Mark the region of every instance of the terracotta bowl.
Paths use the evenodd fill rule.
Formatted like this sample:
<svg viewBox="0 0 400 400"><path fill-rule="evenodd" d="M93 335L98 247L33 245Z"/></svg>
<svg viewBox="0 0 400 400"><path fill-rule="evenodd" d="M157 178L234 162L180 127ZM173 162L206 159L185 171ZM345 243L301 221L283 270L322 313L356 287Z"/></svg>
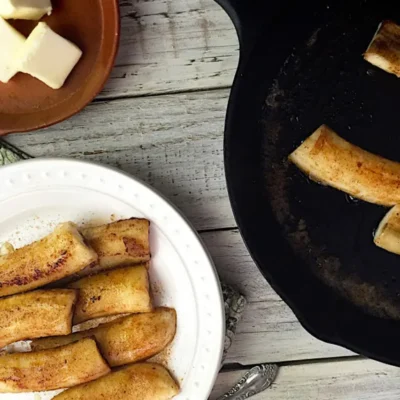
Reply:
<svg viewBox="0 0 400 400"><path fill-rule="evenodd" d="M19 132L27 132L52 125L68 118L82 110L100 92L109 76L115 60L119 41L120 21L118 0L52 0L54 10L52 15L41 19L58 33L76 44L83 52L83 56L61 89L53 90L40 81L26 74L19 73L7 84L0 83L0 135ZM9 20L21 32L27 36L36 25L36 21Z"/></svg>

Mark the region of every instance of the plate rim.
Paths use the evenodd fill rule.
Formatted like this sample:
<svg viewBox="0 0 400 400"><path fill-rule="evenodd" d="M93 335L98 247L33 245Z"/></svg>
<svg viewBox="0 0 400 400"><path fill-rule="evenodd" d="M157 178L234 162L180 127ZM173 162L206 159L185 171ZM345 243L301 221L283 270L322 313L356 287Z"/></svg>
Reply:
<svg viewBox="0 0 400 400"><path fill-rule="evenodd" d="M181 210L164 195L147 183L136 177L126 172L115 167L96 162L84 160L79 160L66 157L42 157L18 161L0 167L0 176L11 170L26 170L26 166L34 164L42 164L65 163L76 166L93 167L106 171L114 173L130 180L150 191L168 206L170 207L193 234L204 254L207 260L216 285L218 289L217 293L219 300L219 306L213 304L213 308L218 314L218 318L221 322L220 329L220 340L218 344L219 351L217 356L218 362L212 374L213 379L209 383L204 391L205 396L203 400L207 400L211 393L222 366L222 359L224 350L225 336L226 331L225 322L225 307L221 284L216 267L210 254L199 234ZM50 185L45 189L55 189ZM205 383L200 383L203 388Z"/></svg>

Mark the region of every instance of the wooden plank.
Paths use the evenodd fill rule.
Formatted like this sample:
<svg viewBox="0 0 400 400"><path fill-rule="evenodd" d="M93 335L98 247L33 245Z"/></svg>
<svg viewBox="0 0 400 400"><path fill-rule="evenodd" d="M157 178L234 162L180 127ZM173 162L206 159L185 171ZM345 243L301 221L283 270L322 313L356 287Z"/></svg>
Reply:
<svg viewBox="0 0 400 400"><path fill-rule="evenodd" d="M280 368L276 381L269 389L253 397L254 400L296 400L300 399L319 400L391 400L400 398L400 369L370 360L356 358L341 361L321 362L310 364L284 366ZM246 370L231 372L226 372L219 375L211 400L214 400L232 387Z"/></svg>
<svg viewBox="0 0 400 400"><path fill-rule="evenodd" d="M34 156L69 157L99 162L117 167L149 183L173 201L187 216L197 229L211 229L235 226L226 190L223 162L223 136L225 115L229 92L225 90L118 100L93 103L78 115L60 124L45 130L22 135L13 135L7 138L13 144Z"/></svg>
<svg viewBox="0 0 400 400"><path fill-rule="evenodd" d="M239 363L243 365L249 365L267 362L279 362L350 356L354 354L341 347L323 342L315 338L302 327L293 313L281 299L274 301L265 301L258 303L249 303L242 320L238 327L237 332L225 363Z"/></svg>
<svg viewBox="0 0 400 400"><path fill-rule="evenodd" d="M121 46L114 70L108 83L99 98L155 94L213 88L227 87L231 85L238 62L238 40L233 24L225 12L212 0L120 0L121 16Z"/></svg>
<svg viewBox="0 0 400 400"><path fill-rule="evenodd" d="M263 277L259 270L250 256L237 228L228 231L210 232L204 233L202 237L211 254L223 281L233 286L245 296L249 302L267 302L271 303L280 301L279 297L272 289Z"/></svg>
<svg viewBox="0 0 400 400"><path fill-rule="evenodd" d="M293 313L274 291L262 276L248 252L238 231L232 230L228 231L202 233L202 238L210 251L222 280L231 285L245 295L249 302L241 322L238 327L237 333L225 363L239 363L243 365L255 364L265 362L276 362L346 356L352 355L351 352L340 347L323 342L313 337L302 327Z"/></svg>

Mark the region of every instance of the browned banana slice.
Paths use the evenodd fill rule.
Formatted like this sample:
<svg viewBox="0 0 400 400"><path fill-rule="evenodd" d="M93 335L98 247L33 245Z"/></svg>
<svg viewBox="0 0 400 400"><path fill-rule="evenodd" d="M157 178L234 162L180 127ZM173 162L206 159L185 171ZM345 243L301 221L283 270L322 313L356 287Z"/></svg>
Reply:
<svg viewBox="0 0 400 400"><path fill-rule="evenodd" d="M38 241L7 254L0 257L0 297L27 291L47 284L63 278L69 275L74 274L97 261L97 254L85 244L81 235L74 224L70 223L65 223L58 226L53 233Z"/></svg>
<svg viewBox="0 0 400 400"><path fill-rule="evenodd" d="M16 353L0 357L0 393L14 393L52 390L71 387L80 384L85 383L98 378L110 372L110 369L102 357L97 347L96 342L92 339L88 338L75 343L53 349L28 353Z"/></svg>
<svg viewBox="0 0 400 400"><path fill-rule="evenodd" d="M106 399L143 400L170 400L179 393L179 388L177 384L166 369L160 365L151 363L142 363L133 365L112 373L91 383L83 385L67 390L52 399L55 400L102 400Z"/></svg>
<svg viewBox="0 0 400 400"><path fill-rule="evenodd" d="M114 367L146 359L162 351L174 338L176 331L176 314L175 310L166 308L160 308L150 313L137 314L122 318L90 330L76 333L66 336L39 339L32 342L32 348L35 350L48 349L74 342L85 337L95 337L101 351L110 366Z"/></svg>
<svg viewBox="0 0 400 400"><path fill-rule="evenodd" d="M398 204L388 212L380 223L376 232L374 236L374 241L377 246L382 248L390 252L400 255L400 207Z"/></svg>
<svg viewBox="0 0 400 400"><path fill-rule="evenodd" d="M79 289L79 298L76 306L73 320L75 325L91 319L117 314L130 313L139 313L152 311L152 306L149 283L148 272L146 265L137 266L117 269L82 279L69 285L70 288Z"/></svg>
<svg viewBox="0 0 400 400"><path fill-rule="evenodd" d="M324 125L319 128L296 149L288 158L312 179L318 182L326 184L347 193L352 196L368 202L387 206L391 206L400 203L400 163L394 162L368 152L348 142L340 137L331 129Z"/></svg>
<svg viewBox="0 0 400 400"><path fill-rule="evenodd" d="M17 341L57 335L67 335L71 333L72 323L73 308L77 298L77 291L70 289L57 289L55 290L39 290L27 293L12 296L0 299L0 348Z"/></svg>
<svg viewBox="0 0 400 400"><path fill-rule="evenodd" d="M99 264L94 268L83 271L79 274L82 276L103 270L115 268L116 267L129 266L134 264L143 263L150 260L149 228L150 222L145 219L132 218L96 227L83 229L82 233L89 244L97 253L99 257Z"/></svg>
<svg viewBox="0 0 400 400"><path fill-rule="evenodd" d="M391 21L383 21L380 25L364 56L364 59L377 67L382 69L387 72L400 77L400 26Z"/></svg>

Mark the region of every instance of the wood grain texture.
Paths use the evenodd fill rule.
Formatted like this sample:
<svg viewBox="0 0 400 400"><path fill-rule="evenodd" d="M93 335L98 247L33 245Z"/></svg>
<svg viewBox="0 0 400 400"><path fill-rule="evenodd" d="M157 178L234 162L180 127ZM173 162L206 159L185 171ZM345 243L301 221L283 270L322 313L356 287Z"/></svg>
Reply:
<svg viewBox="0 0 400 400"><path fill-rule="evenodd" d="M276 301L266 301L258 303L249 303L238 329L225 363L239 363L243 365L249 365L266 362L276 362L306 360L325 358L349 356L353 354L344 348L323 342L315 338L302 327L293 313L285 303L280 299Z"/></svg>
<svg viewBox="0 0 400 400"><path fill-rule="evenodd" d="M118 100L93 103L78 115L60 124L42 131L21 135L8 136L7 140L33 156L70 157L103 163L117 167L147 182L160 191L176 204L198 229L204 230L236 226L235 225L226 190L223 162L223 136L225 115L229 90L214 91Z"/></svg>
<svg viewBox="0 0 400 400"><path fill-rule="evenodd" d="M156 94L214 88L227 87L231 85L238 62L239 48L237 36L231 20L214 0L120 0L121 16L121 41L119 55L109 81L99 98Z"/></svg>
<svg viewBox="0 0 400 400"><path fill-rule="evenodd" d="M262 393L253 397L254 400L296 400L300 399L317 400L387 400L399 399L400 394L400 369L370 360L355 358L342 361L321 362L312 364L294 365L281 367L275 382L271 387ZM221 373L210 400L214 400L232 387L245 371L245 370Z"/></svg>
<svg viewBox="0 0 400 400"><path fill-rule="evenodd" d="M211 254L221 277L223 281L234 286L238 290L245 295L249 302L241 322L238 327L235 339L226 359L226 364L235 363L246 365L268 362L303 360L333 357L350 356L351 352L340 347L323 342L313 337L302 327L293 313L264 279L249 254L238 231L233 229L228 231L206 232L201 235Z"/></svg>

